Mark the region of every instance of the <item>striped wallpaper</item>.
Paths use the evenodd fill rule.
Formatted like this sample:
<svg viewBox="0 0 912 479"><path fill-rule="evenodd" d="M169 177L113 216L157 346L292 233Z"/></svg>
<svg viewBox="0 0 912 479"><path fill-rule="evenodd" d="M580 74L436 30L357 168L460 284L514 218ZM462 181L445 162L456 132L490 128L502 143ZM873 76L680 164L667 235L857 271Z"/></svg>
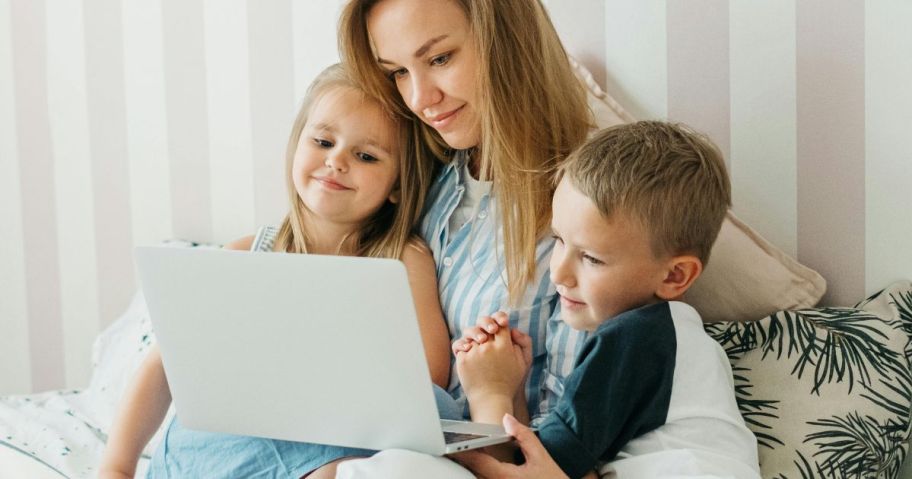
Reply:
<svg viewBox="0 0 912 479"><path fill-rule="evenodd" d="M284 211L282 154L297 102L315 74L335 59L335 23L342 0L313 2L305 0L0 0L0 365L0 394L85 386L89 375L91 339L123 310L137 286L131 259L132 246L174 238L222 242L254 231L257 225L277 222ZM727 155L734 186L735 212L775 243L829 279L828 304L850 304L896 279L912 277L912 141L912 29L912 5L904 0L666 0L547 0L547 4L569 51L580 59L616 99L637 117L682 120L712 135Z"/></svg>

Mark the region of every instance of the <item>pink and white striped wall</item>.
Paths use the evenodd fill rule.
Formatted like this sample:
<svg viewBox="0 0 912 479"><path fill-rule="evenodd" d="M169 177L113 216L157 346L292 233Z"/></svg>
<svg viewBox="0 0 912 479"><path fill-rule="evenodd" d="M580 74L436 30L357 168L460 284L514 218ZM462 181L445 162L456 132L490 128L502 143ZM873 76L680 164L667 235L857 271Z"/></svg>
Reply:
<svg viewBox="0 0 912 479"><path fill-rule="evenodd" d="M297 102L314 74L336 59L335 23L342 0L93 0L0 0L0 394L84 386L89 376L91 339L123 310L137 286L131 259L132 246L174 238L222 242L254 231L257 225L277 222L284 211L282 154ZM735 191L735 212L780 247L821 272L830 283L829 304L850 304L896 279L912 277L912 128L912 5L903 0L765 0L548 0L547 4L569 51L580 59L616 99L639 118L666 118L686 122L712 135L727 154Z"/></svg>

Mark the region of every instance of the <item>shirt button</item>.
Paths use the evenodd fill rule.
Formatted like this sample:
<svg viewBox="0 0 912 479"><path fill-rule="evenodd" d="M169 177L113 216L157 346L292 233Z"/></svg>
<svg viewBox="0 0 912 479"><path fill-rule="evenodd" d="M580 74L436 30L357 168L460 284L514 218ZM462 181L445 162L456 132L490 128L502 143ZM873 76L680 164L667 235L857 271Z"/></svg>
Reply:
<svg viewBox="0 0 912 479"><path fill-rule="evenodd" d="M488 214L486 210L481 210L478 214L478 218L480 219L484 219L486 218Z"/></svg>
<svg viewBox="0 0 912 479"><path fill-rule="evenodd" d="M445 257L443 261L443 264L447 267L451 266L453 263L453 259L450 257Z"/></svg>

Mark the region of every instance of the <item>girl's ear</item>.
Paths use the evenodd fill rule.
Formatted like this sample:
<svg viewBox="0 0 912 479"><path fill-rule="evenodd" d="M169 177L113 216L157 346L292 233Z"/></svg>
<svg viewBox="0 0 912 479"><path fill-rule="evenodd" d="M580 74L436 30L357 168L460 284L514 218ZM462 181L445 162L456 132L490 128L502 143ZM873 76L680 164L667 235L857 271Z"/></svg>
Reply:
<svg viewBox="0 0 912 479"><path fill-rule="evenodd" d="M674 256L669 262L666 277L661 284L656 292L656 296L667 301L676 300L680 299L702 272L703 267L702 262L698 257L691 255Z"/></svg>
<svg viewBox="0 0 912 479"><path fill-rule="evenodd" d="M400 189L398 185L397 185L391 192L388 198L389 202L393 204L398 204L400 200Z"/></svg>

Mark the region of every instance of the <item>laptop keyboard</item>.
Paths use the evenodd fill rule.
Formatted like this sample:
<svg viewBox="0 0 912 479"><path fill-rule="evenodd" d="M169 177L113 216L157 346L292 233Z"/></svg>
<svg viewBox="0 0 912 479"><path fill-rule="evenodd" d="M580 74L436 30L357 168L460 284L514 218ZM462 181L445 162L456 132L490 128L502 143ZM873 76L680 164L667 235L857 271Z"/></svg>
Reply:
<svg viewBox="0 0 912 479"><path fill-rule="evenodd" d="M445 443L448 444L475 439L483 438L489 436L482 435L463 433L459 433L444 431Z"/></svg>

